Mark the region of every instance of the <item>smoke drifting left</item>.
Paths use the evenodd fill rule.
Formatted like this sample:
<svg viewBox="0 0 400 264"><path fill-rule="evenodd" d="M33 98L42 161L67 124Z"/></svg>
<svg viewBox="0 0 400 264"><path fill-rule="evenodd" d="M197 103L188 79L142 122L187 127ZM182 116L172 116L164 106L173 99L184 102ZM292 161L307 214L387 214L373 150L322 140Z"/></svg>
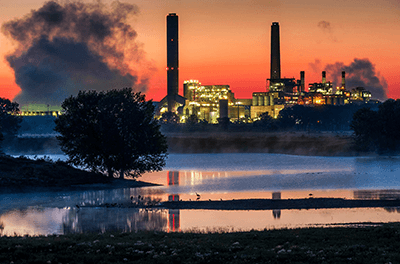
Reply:
<svg viewBox="0 0 400 264"><path fill-rule="evenodd" d="M48 1L40 9L32 11L24 17L7 22L2 25L2 30L4 34L15 41L17 46L14 52L6 57L9 64L14 69L16 82L21 87L21 92L14 100L21 104L30 103L60 104L67 97L75 94L80 90L96 90L100 91L115 88L131 87L135 90L145 92L147 88L147 79L144 74L139 78L136 68L148 68L141 49L135 40L137 33L127 22L130 17L136 15L139 11L137 5L115 2L108 6L99 2L88 4L77 2L67 2L63 4L53 1ZM127 62L135 62L134 66Z"/></svg>

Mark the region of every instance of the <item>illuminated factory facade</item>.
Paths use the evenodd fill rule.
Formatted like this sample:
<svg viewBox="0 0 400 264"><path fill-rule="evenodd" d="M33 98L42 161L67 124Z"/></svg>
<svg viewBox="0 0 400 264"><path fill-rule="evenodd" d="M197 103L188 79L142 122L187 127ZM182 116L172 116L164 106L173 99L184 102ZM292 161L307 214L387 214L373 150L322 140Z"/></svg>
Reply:
<svg viewBox="0 0 400 264"><path fill-rule="evenodd" d="M170 13L167 17L167 96L160 101L156 115L160 117L163 112L174 112L179 115L181 122L185 122L189 117L195 115L198 120L203 120L212 123L218 123L219 118L228 118L232 121L251 122L258 119L260 115L267 112L272 118L277 118L282 109L295 105L307 105L311 106L328 104L333 105L342 105L352 103L367 103L371 98L371 93L360 86L349 91L345 87L345 73L343 70L341 83L339 87L334 88L332 82L326 80L326 71L322 72L321 83L309 83L307 92L305 85L305 72L300 70L300 79L281 77L280 42L280 29L278 21L271 24L271 48L270 77L267 81L266 91L253 92L251 99L236 99L229 85L203 85L197 80L185 80L183 86L183 97L178 94L179 72L178 20L176 13Z"/></svg>
<svg viewBox="0 0 400 264"><path fill-rule="evenodd" d="M204 120L210 123L217 123L219 117L230 117L228 113L232 111L232 107L237 103L234 97L234 95L230 89L229 85L203 85L197 80L186 80L184 83L184 96L186 100L185 105L183 109L183 120L189 117L192 115L196 115L199 120ZM227 109L221 111L226 113L221 116L220 110L222 108ZM231 108L231 111L228 110Z"/></svg>

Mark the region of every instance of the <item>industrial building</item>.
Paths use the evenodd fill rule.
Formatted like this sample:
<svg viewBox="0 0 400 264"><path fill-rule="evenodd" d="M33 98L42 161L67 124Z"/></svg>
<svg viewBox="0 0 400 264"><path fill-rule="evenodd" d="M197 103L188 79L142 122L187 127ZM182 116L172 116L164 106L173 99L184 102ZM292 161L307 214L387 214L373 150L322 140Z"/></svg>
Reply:
<svg viewBox="0 0 400 264"><path fill-rule="evenodd" d="M196 115L199 120L203 120L212 123L217 123L219 117L226 117L233 118L233 109L238 102L235 101L234 95L230 89L229 85L203 85L197 80L186 80L184 83L184 97L186 100L182 115L183 121L192 115ZM222 112L226 113L220 116L220 109L223 108Z"/></svg>
<svg viewBox="0 0 400 264"><path fill-rule="evenodd" d="M40 104L30 103L32 104L27 104L21 107L18 115L21 116L52 116L56 117L62 114L62 110L61 106L48 105L44 104Z"/></svg>

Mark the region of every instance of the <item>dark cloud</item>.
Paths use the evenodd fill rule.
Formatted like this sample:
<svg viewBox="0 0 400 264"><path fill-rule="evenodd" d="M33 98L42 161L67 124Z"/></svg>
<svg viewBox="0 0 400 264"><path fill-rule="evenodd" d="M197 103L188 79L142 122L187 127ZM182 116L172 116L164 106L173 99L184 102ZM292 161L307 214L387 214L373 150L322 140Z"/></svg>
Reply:
<svg viewBox="0 0 400 264"><path fill-rule="evenodd" d="M105 90L115 88L132 87L137 90L146 91L147 78L143 77L139 80L130 62L135 61L137 68L148 67L148 63L144 60L143 52L135 40L137 33L127 22L130 17L138 13L137 5L115 2L108 6L104 5L100 1L92 4L87 4L79 2L67 2L63 4L49 0L40 9L34 10L23 18L7 22L2 25L2 30L4 34L15 41L18 46L13 54L9 54L6 58L15 73L16 82L22 90L15 100L21 104L30 102L60 104L66 97L83 89Z"/></svg>
<svg viewBox="0 0 400 264"><path fill-rule="evenodd" d="M317 26L323 30L325 32L331 33L332 30L330 22L326 21L320 21Z"/></svg>
<svg viewBox="0 0 400 264"><path fill-rule="evenodd" d="M383 100L387 100L387 83L385 79L377 72L376 73L375 67L367 58L363 59L359 59L355 58L353 62L350 63L350 65L346 65L342 62L337 62L333 64L328 64L325 68L330 79L337 85L341 83L341 72L344 71L346 72L346 89L350 90L356 87L363 87L371 92L373 98Z"/></svg>

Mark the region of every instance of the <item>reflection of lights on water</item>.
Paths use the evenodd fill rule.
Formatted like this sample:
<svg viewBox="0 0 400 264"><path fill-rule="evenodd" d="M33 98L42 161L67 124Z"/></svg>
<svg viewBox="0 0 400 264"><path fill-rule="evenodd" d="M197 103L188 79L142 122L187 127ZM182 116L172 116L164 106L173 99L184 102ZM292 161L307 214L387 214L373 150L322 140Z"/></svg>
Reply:
<svg viewBox="0 0 400 264"><path fill-rule="evenodd" d="M365 208L302 210L261 210L239 211L205 210L151 209L142 208L138 209L126 208L83 208L79 209L66 207L61 209L55 208L29 208L25 210L15 210L0 215L0 222L3 226L0 230L0 235L31 235L66 234L70 233L120 231L125 232L133 232L139 230L156 230L174 232L193 230L216 230L220 228L227 230L228 226L231 230L260 230L274 228L290 228L320 225L328 225L332 223L387 222L400 222L400 210L396 208Z"/></svg>
<svg viewBox="0 0 400 264"><path fill-rule="evenodd" d="M190 186L198 185L202 184L205 180L209 178L214 179L223 177L226 178L230 176L228 172L222 172L224 173L218 172L213 172L193 171L181 171L180 174L181 176L180 185L192 185Z"/></svg>
<svg viewBox="0 0 400 264"><path fill-rule="evenodd" d="M181 231L180 226L180 210L178 209L169 209L168 212L168 227L167 231L170 232L179 232Z"/></svg>

